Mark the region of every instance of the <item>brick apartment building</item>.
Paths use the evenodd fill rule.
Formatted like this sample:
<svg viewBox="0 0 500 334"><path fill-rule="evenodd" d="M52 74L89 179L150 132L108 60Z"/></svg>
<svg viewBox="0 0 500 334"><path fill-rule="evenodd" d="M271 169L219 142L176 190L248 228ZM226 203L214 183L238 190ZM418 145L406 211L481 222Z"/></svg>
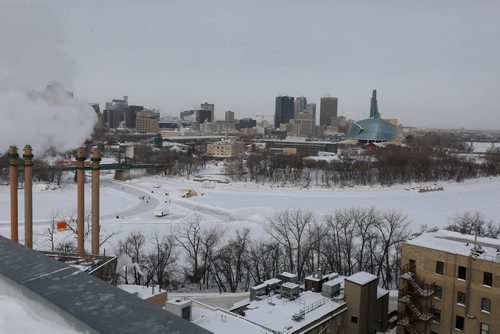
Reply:
<svg viewBox="0 0 500 334"><path fill-rule="evenodd" d="M436 232L426 233L402 244L402 269L400 281L398 334L409 333L441 334L456 333L487 334L500 333L500 240L488 238L479 238L454 232L441 230Z"/></svg>

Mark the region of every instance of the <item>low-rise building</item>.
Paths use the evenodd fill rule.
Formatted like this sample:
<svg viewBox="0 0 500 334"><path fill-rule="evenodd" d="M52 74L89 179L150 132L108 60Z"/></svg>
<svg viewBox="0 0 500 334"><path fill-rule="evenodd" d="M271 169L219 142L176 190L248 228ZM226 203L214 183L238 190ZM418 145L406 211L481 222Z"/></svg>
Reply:
<svg viewBox="0 0 500 334"><path fill-rule="evenodd" d="M220 142L211 143L207 145L207 155L218 158L226 158L235 157L243 153L244 149L244 144L231 141L218 141Z"/></svg>
<svg viewBox="0 0 500 334"><path fill-rule="evenodd" d="M305 138L300 139L296 138L289 138L286 140L266 140L266 149L272 151L282 153L290 149L296 149L296 154L304 156L317 156L319 151L328 152L337 152L337 144L332 142L324 141L306 141Z"/></svg>

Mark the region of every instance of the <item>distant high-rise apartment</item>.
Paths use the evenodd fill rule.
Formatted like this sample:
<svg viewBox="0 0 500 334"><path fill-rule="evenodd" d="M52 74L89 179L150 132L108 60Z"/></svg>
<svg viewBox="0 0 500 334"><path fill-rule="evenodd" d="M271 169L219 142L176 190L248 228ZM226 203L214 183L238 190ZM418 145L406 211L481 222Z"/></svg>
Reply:
<svg viewBox="0 0 500 334"><path fill-rule="evenodd" d="M275 104L275 118L274 127L279 128L281 124L287 124L291 118L292 120L294 116L294 97L284 96L277 96Z"/></svg>
<svg viewBox="0 0 500 334"><path fill-rule="evenodd" d="M306 97L301 96L296 98L294 104L294 117L300 113L303 112L305 112L307 107L307 101Z"/></svg>
<svg viewBox="0 0 500 334"><path fill-rule="evenodd" d="M240 129L248 128L252 128L256 127L256 120L251 118L243 118L239 120Z"/></svg>
<svg viewBox="0 0 500 334"><path fill-rule="evenodd" d="M320 101L320 126L330 126L332 123L332 119L336 118L337 116L338 104L338 98L334 97L323 97Z"/></svg>
<svg viewBox="0 0 500 334"><path fill-rule="evenodd" d="M113 99L112 102L108 102L105 104L104 117L105 128L118 128L125 119L125 113L128 108L128 97L124 96L122 100L117 99Z"/></svg>
<svg viewBox="0 0 500 334"><path fill-rule="evenodd" d="M145 107L141 106L133 105L129 105L124 114L125 126L127 128L136 128L136 120L138 112L143 111Z"/></svg>
<svg viewBox="0 0 500 334"><path fill-rule="evenodd" d="M142 133L159 133L159 113L155 112L151 110L141 110L143 111L137 112L136 123L137 132Z"/></svg>
<svg viewBox="0 0 500 334"><path fill-rule="evenodd" d="M371 101L370 110L370 118L378 118L379 116L378 107L377 103L376 90L373 90Z"/></svg>
<svg viewBox="0 0 500 334"><path fill-rule="evenodd" d="M232 111L226 111L225 114L225 122L234 122L234 112Z"/></svg>
<svg viewBox="0 0 500 334"><path fill-rule="evenodd" d="M307 103L306 111L307 113L312 114L313 125L315 126L316 124L316 104L314 103L309 103L308 105Z"/></svg>
<svg viewBox="0 0 500 334"><path fill-rule="evenodd" d="M206 102L202 104L201 105L201 110L206 111L210 111L210 119L207 121L211 122L215 122L214 109L214 104L210 104Z"/></svg>

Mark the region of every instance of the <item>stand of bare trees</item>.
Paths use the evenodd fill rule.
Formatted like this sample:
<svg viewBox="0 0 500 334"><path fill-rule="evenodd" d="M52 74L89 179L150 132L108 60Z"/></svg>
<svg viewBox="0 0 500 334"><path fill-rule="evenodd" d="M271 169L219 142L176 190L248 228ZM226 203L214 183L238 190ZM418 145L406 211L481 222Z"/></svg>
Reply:
<svg viewBox="0 0 500 334"><path fill-rule="evenodd" d="M383 185L388 185L415 182L434 182L442 180L453 180L460 182L466 179L478 177L500 175L500 154L493 152L487 153L485 160L472 160L466 157L450 153L445 150L419 146L417 147L389 147L382 149L366 150L364 155L355 155L343 154L341 160L329 162L325 161L304 160L299 156L272 155L266 152L252 155L247 158L243 166L240 161L234 161L227 167L233 180L282 185L295 185L305 187L313 185L322 186Z"/></svg>
<svg viewBox="0 0 500 334"><path fill-rule="evenodd" d="M485 237L498 239L500 235L500 223L494 223L492 219L487 219L481 212L477 211L468 211L456 215L450 219L450 223L445 229L456 232L473 235L477 233L477 237Z"/></svg>
<svg viewBox="0 0 500 334"><path fill-rule="evenodd" d="M117 255L127 255L132 265L127 273L120 272L122 281L134 284L154 284L166 289L177 278L179 284L195 284L199 289L216 288L222 292L234 292L240 290L247 290L252 285L274 277L279 273L285 271L296 273L301 279L314 272L336 272L342 275L350 275L359 271L367 271L379 276L383 287L392 288L397 282L399 266L399 243L409 237L408 223L405 217L398 212L390 211L383 212L372 209L353 208L336 211L319 219L310 211L298 209L290 209L276 212L270 219L267 225L267 237L252 237L250 231L245 228L238 230L226 239L223 230L218 227L202 225L198 215L193 215L184 222L172 228L169 235L164 235L154 232L151 245L145 245L146 238L142 233L136 232L130 234L127 239L119 243Z"/></svg>
<svg viewBox="0 0 500 334"><path fill-rule="evenodd" d="M196 157L191 154L174 151L155 151L149 146L144 145L142 146L136 146L134 158L135 163L156 164L158 166L147 171L151 174L160 174L166 176L190 176L200 172L205 166L206 162L202 158Z"/></svg>

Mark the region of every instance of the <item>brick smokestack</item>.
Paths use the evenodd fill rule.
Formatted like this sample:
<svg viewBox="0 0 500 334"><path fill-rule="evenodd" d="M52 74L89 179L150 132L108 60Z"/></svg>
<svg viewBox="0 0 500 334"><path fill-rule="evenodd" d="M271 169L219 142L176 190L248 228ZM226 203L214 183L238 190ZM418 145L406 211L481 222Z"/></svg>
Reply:
<svg viewBox="0 0 500 334"><path fill-rule="evenodd" d="M76 157L77 162L76 165L77 189L77 253L84 254L85 250L84 239L84 200L84 192L85 172L84 167L85 155L85 151L82 147L77 150Z"/></svg>
<svg viewBox="0 0 500 334"><path fill-rule="evenodd" d="M91 159L92 163L92 254L99 255L99 250L100 220L100 169L101 153L96 147L92 151L92 155Z"/></svg>
<svg viewBox="0 0 500 334"><path fill-rule="evenodd" d="M24 182L25 214L25 246L29 248L33 248L33 217L32 186L32 174L33 158L32 149L30 145L26 145L24 149L24 155L23 153L24 163Z"/></svg>
<svg viewBox="0 0 500 334"><path fill-rule="evenodd" d="M10 193L10 202L11 224L11 240L18 242L18 159L19 155L18 155L16 146L10 146L8 155L9 159Z"/></svg>

